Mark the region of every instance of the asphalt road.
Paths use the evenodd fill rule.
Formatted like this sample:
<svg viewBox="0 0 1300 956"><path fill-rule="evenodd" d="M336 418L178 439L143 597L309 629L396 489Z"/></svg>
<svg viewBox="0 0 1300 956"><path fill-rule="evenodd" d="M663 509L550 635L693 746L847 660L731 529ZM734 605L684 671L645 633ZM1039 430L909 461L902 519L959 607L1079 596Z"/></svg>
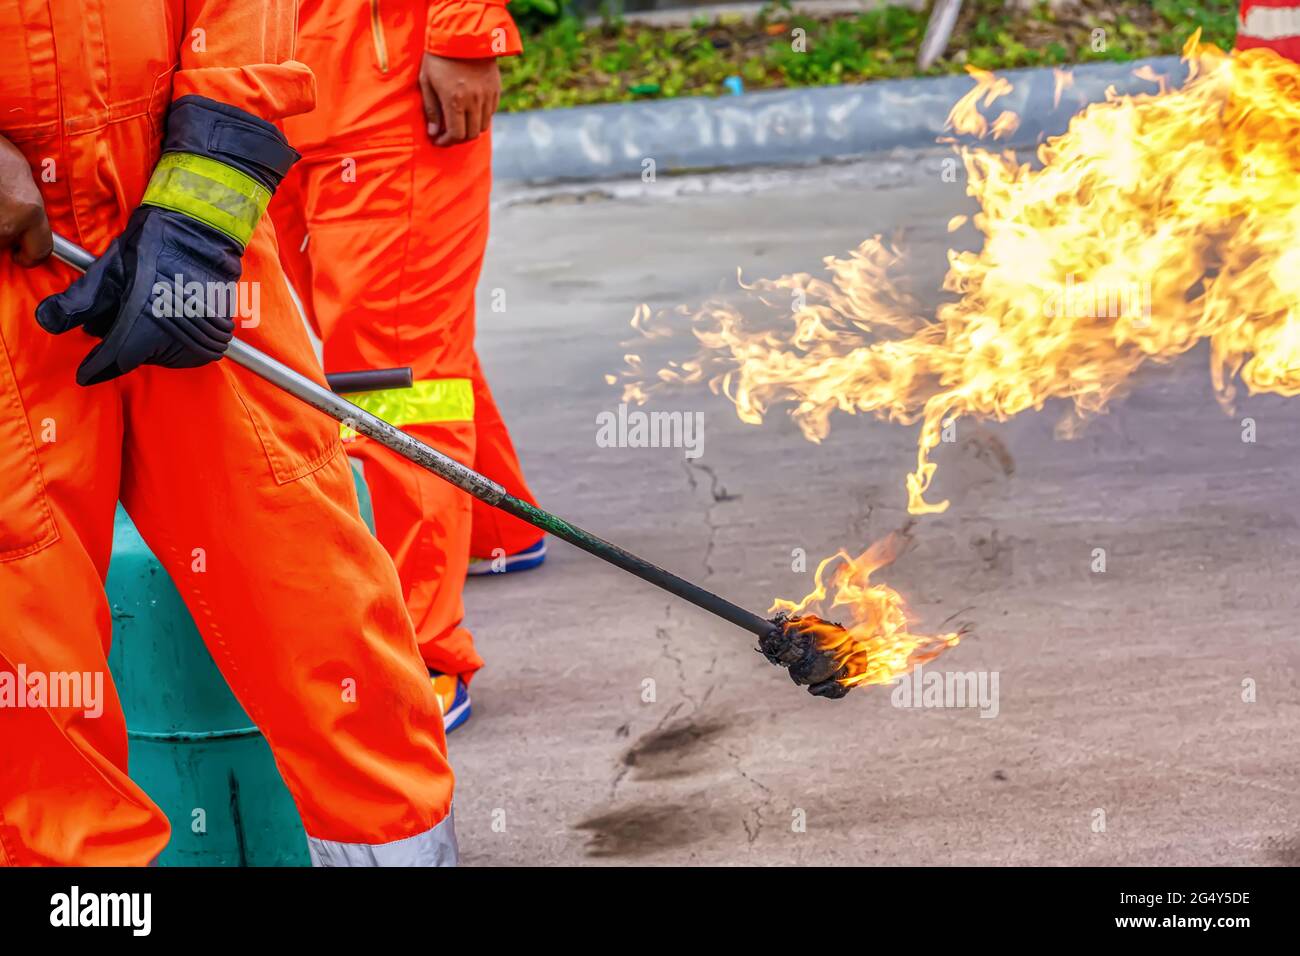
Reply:
<svg viewBox="0 0 1300 956"><path fill-rule="evenodd" d="M888 688L867 688L836 703L809 697L755 653L749 636L557 541L542 570L470 583L468 613L488 665L473 684L474 718L449 741L459 780L455 815L467 864L1300 864L1300 646L1296 623L1300 569L1300 404L1272 397L1246 398L1230 417L1215 404L1203 350L1170 365L1144 371L1130 394L1070 443L1052 437L1061 407L980 428L964 428L940 453L935 499L952 497L950 512L918 521L913 547L883 578L908 595L922 626L970 620L976 633L927 669L999 675L996 717L974 708L897 708ZM791 571L794 548L815 557L863 546L905 522L903 477L913 458L914 429L839 416L826 443L809 445L781 412L759 428L739 423L729 403L702 390L663 398L654 408L704 413L703 455L689 461L680 449L606 448L597 443L597 415L616 410L619 396L601 377L620 365L633 307L692 303L746 276L812 269L873 233L907 230L918 287L938 289L950 216L969 209L960 184L943 183L937 153L801 172L727 175L499 193L481 302L480 351L542 505L755 610L808 591L811 573ZM1256 442L1241 441L1244 416L1256 420ZM1106 572L1093 571L1095 548L1107 551ZM504 290L504 312L490 311L493 290Z"/></svg>

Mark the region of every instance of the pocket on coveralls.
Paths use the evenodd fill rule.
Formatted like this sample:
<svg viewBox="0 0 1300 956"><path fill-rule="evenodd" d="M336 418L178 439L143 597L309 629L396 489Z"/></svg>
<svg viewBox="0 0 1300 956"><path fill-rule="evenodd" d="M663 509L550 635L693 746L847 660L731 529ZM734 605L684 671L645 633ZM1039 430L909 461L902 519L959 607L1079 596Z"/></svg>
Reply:
<svg viewBox="0 0 1300 956"><path fill-rule="evenodd" d="M218 364L243 408L263 450L273 478L280 485L290 484L322 468L342 452L338 426L332 419L259 376L240 368L227 359ZM322 385L325 381L308 336L304 319L291 296L277 254L273 230L264 222L245 250L241 283L258 291L255 322L245 325L237 318L235 334L242 340Z"/></svg>
<svg viewBox="0 0 1300 956"><path fill-rule="evenodd" d="M321 469L343 450L339 435L339 426L330 418L269 383L250 374L241 381L235 370L227 369L230 382L246 413L261 444L273 478L280 485L289 484Z"/></svg>
<svg viewBox="0 0 1300 956"><path fill-rule="evenodd" d="M0 338L0 562L15 560L39 551L58 540L59 533L48 498L31 427L4 342Z"/></svg>

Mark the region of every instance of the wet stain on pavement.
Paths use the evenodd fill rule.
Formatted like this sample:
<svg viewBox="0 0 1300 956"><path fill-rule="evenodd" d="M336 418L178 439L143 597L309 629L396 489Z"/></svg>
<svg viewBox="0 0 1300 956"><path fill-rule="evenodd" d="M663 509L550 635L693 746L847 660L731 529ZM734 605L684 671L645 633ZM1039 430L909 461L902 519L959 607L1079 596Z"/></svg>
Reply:
<svg viewBox="0 0 1300 956"><path fill-rule="evenodd" d="M730 725L722 720L699 721L688 719L676 721L642 735L622 756L622 765L633 770L633 780L660 780L680 777L711 768L715 763L706 759L710 743L720 737Z"/></svg>
<svg viewBox="0 0 1300 956"><path fill-rule="evenodd" d="M633 858L684 846L717 835L727 822L711 809L675 804L664 804L656 802L626 806L598 816L589 818L574 825L575 830L587 832L586 856L596 858Z"/></svg>

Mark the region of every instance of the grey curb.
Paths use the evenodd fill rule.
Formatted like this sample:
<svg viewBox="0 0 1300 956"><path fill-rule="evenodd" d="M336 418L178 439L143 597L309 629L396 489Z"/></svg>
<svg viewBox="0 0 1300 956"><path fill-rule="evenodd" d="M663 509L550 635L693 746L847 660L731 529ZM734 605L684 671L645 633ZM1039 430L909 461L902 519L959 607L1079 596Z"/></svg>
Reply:
<svg viewBox="0 0 1300 956"><path fill-rule="evenodd" d="M954 103L972 88L973 81L965 75L874 82L868 84L760 92L726 97L695 97L504 114L494 119L494 176L501 181L546 181L641 176L644 160L653 158L657 174L694 169L809 163L897 148L923 148L934 144ZM1177 57L1160 57L1124 63L1095 63L1072 67L1073 83L1054 107L1056 79L1052 68L1001 72L1015 90L994 103L992 115L1008 109L1022 117L1020 128L1001 145L1025 146L1064 131L1070 117L1092 102L1102 101L1109 86L1122 93L1155 92L1157 85L1133 75L1135 69L1146 64L1176 87L1184 81L1187 70Z"/></svg>

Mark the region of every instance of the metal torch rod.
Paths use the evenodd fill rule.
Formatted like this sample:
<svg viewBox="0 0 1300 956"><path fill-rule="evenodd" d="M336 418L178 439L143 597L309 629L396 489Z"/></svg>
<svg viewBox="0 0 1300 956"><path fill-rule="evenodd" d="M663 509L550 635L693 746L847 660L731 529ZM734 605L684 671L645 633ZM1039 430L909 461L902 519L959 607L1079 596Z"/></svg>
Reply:
<svg viewBox="0 0 1300 956"><path fill-rule="evenodd" d="M508 494L502 486L463 465L244 342L234 338L224 356L359 433L365 435L489 505L518 518L760 637L771 633L773 623L552 514ZM54 257L83 272L95 261L90 253L59 235L54 235Z"/></svg>
<svg viewBox="0 0 1300 956"><path fill-rule="evenodd" d="M945 54L962 7L962 0L935 0L923 39L918 51L917 64L921 70L926 70Z"/></svg>

